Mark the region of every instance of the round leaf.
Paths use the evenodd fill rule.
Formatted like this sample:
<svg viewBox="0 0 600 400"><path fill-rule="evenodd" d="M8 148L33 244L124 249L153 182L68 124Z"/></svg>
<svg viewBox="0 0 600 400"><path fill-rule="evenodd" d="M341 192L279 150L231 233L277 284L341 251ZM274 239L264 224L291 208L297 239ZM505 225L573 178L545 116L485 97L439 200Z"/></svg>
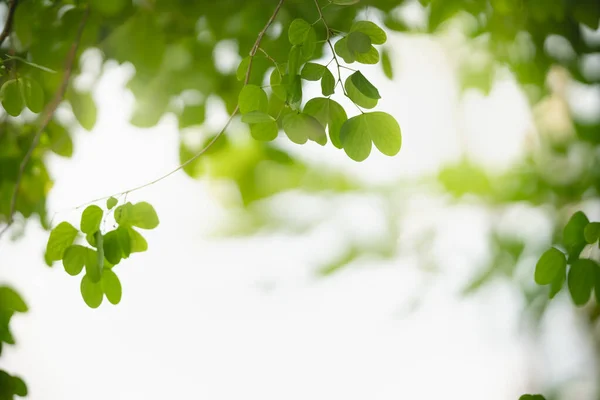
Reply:
<svg viewBox="0 0 600 400"><path fill-rule="evenodd" d="M385 32L379 26L374 23L370 21L357 21L351 26L350 32L359 32L364 34L368 36L373 44L383 44L387 40L387 36Z"/></svg>
<svg viewBox="0 0 600 400"><path fill-rule="evenodd" d="M86 262L87 256L88 248L80 245L72 245L67 248L64 254L63 260L63 265L65 270L69 275L74 276L78 275L82 270Z"/></svg>
<svg viewBox="0 0 600 400"><path fill-rule="evenodd" d="M534 277L536 284L543 285L551 284L561 272L561 271L566 269L567 261L565 255L559 250L553 247L544 253L540 258L536 265Z"/></svg>
<svg viewBox="0 0 600 400"><path fill-rule="evenodd" d="M333 100L325 98L313 98L307 102L303 110L304 113L314 117L325 127L327 127L332 144L336 147L342 149L342 144L340 138L340 131L342 126L347 119L347 115L343 107L338 103Z"/></svg>
<svg viewBox="0 0 600 400"><path fill-rule="evenodd" d="M23 94L26 106L34 113L38 113L42 111L44 107L44 93L42 88L38 82L34 80L30 79L23 80Z"/></svg>
<svg viewBox="0 0 600 400"><path fill-rule="evenodd" d="M295 19L291 22L288 32L288 36L289 40L292 45L301 45L305 40L308 34L312 27L308 22L300 18Z"/></svg>
<svg viewBox="0 0 600 400"><path fill-rule="evenodd" d="M278 127L276 121L272 120L273 121L253 124L250 128L251 134L254 139L262 141L271 141L275 139L278 135Z"/></svg>
<svg viewBox="0 0 600 400"><path fill-rule="evenodd" d="M21 84L17 79L13 79L5 82L0 89L1 102L4 108L8 114L12 116L16 116L20 115L25 105L21 89Z"/></svg>
<svg viewBox="0 0 600 400"><path fill-rule="evenodd" d="M347 45L349 50L353 52L360 53L367 53L371 48L371 41L370 37L363 33L359 31L355 31L350 33L347 37Z"/></svg>
<svg viewBox="0 0 600 400"><path fill-rule="evenodd" d="M306 63L302 69L301 74L302 79L312 81L316 81L320 79L325 71L326 67L320 64L314 63Z"/></svg>
<svg viewBox="0 0 600 400"><path fill-rule="evenodd" d="M587 243L585 237L584 230L589 221L586 215L583 212L579 211L574 213L566 225L563 232L563 242L569 255L570 259L578 257L580 253Z"/></svg>
<svg viewBox="0 0 600 400"><path fill-rule="evenodd" d="M348 41L347 37L343 37L343 38L337 41L334 46L335 51L337 55L344 59L345 62L349 64L353 63L355 60L355 54L349 49L348 45Z"/></svg>
<svg viewBox="0 0 600 400"><path fill-rule="evenodd" d="M588 302L591 295L591 292L595 282L598 265L593 260L587 259L577 259L571 266L568 276L568 287L575 305L582 306Z"/></svg>
<svg viewBox="0 0 600 400"><path fill-rule="evenodd" d="M255 85L250 84L244 86L240 92L238 99L239 108L241 113L245 114L251 111L260 111L267 112L268 99L266 94L264 90L259 87Z"/></svg>
<svg viewBox="0 0 600 400"><path fill-rule="evenodd" d="M283 120L283 129L292 142L299 144L305 144L308 138L322 145L324 145L327 141L324 127L319 122L316 118L304 113L292 113L285 116Z"/></svg>
<svg viewBox="0 0 600 400"><path fill-rule="evenodd" d="M587 242L587 243L592 244L596 242L600 237L600 223L598 222L592 222L594 223L590 223L585 227L584 232L584 236Z"/></svg>
<svg viewBox="0 0 600 400"><path fill-rule="evenodd" d="M118 232L115 230L105 233L103 243L104 256L110 263L114 265L118 264L121 260L123 255L122 251Z"/></svg>
<svg viewBox="0 0 600 400"><path fill-rule="evenodd" d="M365 113L354 117L346 121L341 128L340 137L343 147L349 157L357 161L362 161L367 158L371 150L371 141L385 155L392 156L398 153L401 147L401 133L400 128L396 120L390 115L383 112L375 112L371 113Z"/></svg>
<svg viewBox="0 0 600 400"><path fill-rule="evenodd" d="M321 79L321 84L322 94L325 96L329 96L333 94L335 89L335 79L333 75L330 70L326 68Z"/></svg>
<svg viewBox="0 0 600 400"><path fill-rule="evenodd" d="M50 261L54 261L61 260L66 249L71 246L78 233L77 229L67 222L62 222L51 231L46 250L46 258Z"/></svg>
<svg viewBox="0 0 600 400"><path fill-rule="evenodd" d="M347 94L350 99L357 105L364 108L371 109L377 105L378 101L377 99L370 98L364 95L354 84L351 78L352 77L348 77L345 82L345 89Z"/></svg>
<svg viewBox="0 0 600 400"><path fill-rule="evenodd" d="M273 117L266 113L261 111L251 111L241 116L243 117L242 118L242 122L250 124L269 122L273 122L275 121Z"/></svg>
<svg viewBox="0 0 600 400"><path fill-rule="evenodd" d="M365 96L372 99L380 99L381 97L376 87L369 82L360 71L356 71L349 77L356 88Z"/></svg>
<svg viewBox="0 0 600 400"><path fill-rule="evenodd" d="M109 302L116 305L120 302L122 295L122 289L120 281L117 275L111 270L107 268L104 272L100 283L102 290Z"/></svg>
<svg viewBox="0 0 600 400"><path fill-rule="evenodd" d="M90 234L95 232L99 230L100 226L103 216L103 210L99 207L95 205L91 205L86 208L82 214L80 226L82 232L86 234Z"/></svg>
<svg viewBox="0 0 600 400"><path fill-rule="evenodd" d="M83 298L86 304L91 308L96 308L100 306L102 302L103 298L103 291L100 282L95 283L91 281L88 275L84 275L81 282L80 289Z"/></svg>
<svg viewBox="0 0 600 400"><path fill-rule="evenodd" d="M134 229L128 226L128 230L130 238L131 253L138 252L143 252L147 251L148 247L147 241L145 239L141 234Z"/></svg>
<svg viewBox="0 0 600 400"><path fill-rule="evenodd" d="M113 208L118 204L118 200L115 198L111 196L109 199L107 199L106 205L109 210Z"/></svg>

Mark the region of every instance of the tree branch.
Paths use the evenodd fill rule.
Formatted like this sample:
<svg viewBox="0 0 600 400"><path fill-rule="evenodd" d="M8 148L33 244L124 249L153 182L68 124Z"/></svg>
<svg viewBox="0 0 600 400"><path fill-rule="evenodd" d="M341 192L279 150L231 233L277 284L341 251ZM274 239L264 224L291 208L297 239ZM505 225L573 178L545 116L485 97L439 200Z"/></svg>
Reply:
<svg viewBox="0 0 600 400"><path fill-rule="evenodd" d="M10 209L7 224L0 232L0 239L7 229L12 225L21 182L24 174L25 169L30 160L33 153L39 142L41 135L53 117L56 110L63 99L68 86L77 51L89 13L89 8L86 8L78 29L76 37L70 48L65 61L65 69L63 78L59 87L52 100L46 107L41 116L40 124L36 133L28 150L20 164L14 190L11 198ZM14 0L14 5L18 0Z"/></svg>
<svg viewBox="0 0 600 400"><path fill-rule="evenodd" d="M3 29L0 35L0 47L9 35L12 29L12 25L15 11L17 6L18 0L9 0L8 9L8 13L6 21Z"/></svg>
<svg viewBox="0 0 600 400"><path fill-rule="evenodd" d="M214 144L224 133L238 112L239 110L239 105L236 105L235 109L229 117L224 126L219 132L207 145L185 162L169 172L149 182L125 191L115 193L111 195L98 198L75 207L77 209L82 207L111 197L115 197L133 192L144 188L150 186L163 180L189 165L209 150ZM250 58L246 72L244 81L244 85L249 83L254 58L259 50L260 49L260 45L267 30L271 26L280 10L284 0L278 0L278 3L272 14L264 27L259 33L255 42L249 54Z"/></svg>

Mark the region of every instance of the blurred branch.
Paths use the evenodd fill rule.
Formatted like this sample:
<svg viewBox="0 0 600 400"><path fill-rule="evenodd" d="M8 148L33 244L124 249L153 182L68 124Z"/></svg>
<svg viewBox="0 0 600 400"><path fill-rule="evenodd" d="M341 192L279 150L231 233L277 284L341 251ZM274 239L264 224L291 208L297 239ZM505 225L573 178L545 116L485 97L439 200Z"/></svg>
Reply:
<svg viewBox="0 0 600 400"><path fill-rule="evenodd" d="M84 28L89 15L89 8L86 8L81 21L79 25L76 37L70 48L65 61L65 69L63 78L60 85L51 102L46 107L41 116L41 121L36 133L28 150L20 164L14 190L11 198L10 209L6 226L0 232L0 239L13 223L16 210L16 204L23 175L26 167L30 160L33 153L39 142L41 135L53 117L56 110L63 99L67 89L76 55Z"/></svg>
<svg viewBox="0 0 600 400"><path fill-rule="evenodd" d="M165 179L189 165L209 150L224 133L225 131L239 111L239 104L238 104L227 120L224 126L207 145L185 162L169 172L149 182L125 191L115 193L111 195L98 198L75 207L77 209L82 207L111 197L115 197L128 194L135 191L148 187ZM244 85L249 83L254 58L260 49L260 45L265 34L269 27L271 26L280 10L284 0L278 0L278 4L264 27L259 33L255 42L250 52L249 57L250 57L244 80Z"/></svg>
<svg viewBox="0 0 600 400"><path fill-rule="evenodd" d="M9 0L8 5L8 13L6 21L3 30L0 34L0 46L1 46L11 32L14 14L17 6L18 0Z"/></svg>

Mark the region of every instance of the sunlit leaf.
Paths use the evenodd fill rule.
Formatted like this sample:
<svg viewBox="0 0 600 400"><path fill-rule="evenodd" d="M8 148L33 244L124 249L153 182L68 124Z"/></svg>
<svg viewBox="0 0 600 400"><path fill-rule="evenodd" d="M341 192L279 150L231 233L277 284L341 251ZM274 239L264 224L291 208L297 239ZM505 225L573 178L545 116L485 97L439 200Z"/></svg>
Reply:
<svg viewBox="0 0 600 400"><path fill-rule="evenodd" d="M301 45L305 40L309 32L312 28L310 24L306 21L300 18L296 18L298 19L293 20L288 30L288 39L292 45Z"/></svg>
<svg viewBox="0 0 600 400"><path fill-rule="evenodd" d="M271 121L253 124L250 128L251 134L254 139L261 141L271 141L275 139L278 135L278 128L277 124L275 120L271 120Z"/></svg>
<svg viewBox="0 0 600 400"><path fill-rule="evenodd" d="M69 275L74 276L78 275L82 271L87 259L88 248L80 245L71 245L65 250L62 262L65 270Z"/></svg>
<svg viewBox="0 0 600 400"><path fill-rule="evenodd" d="M21 87L21 83L16 79L12 79L5 82L0 89L0 96L2 105L8 114L12 116L16 116L20 115L25 105L25 102L22 95Z"/></svg>
<svg viewBox="0 0 600 400"><path fill-rule="evenodd" d="M584 235L587 242L587 243L592 244L596 242L597 242L600 237L600 222L593 222L586 225L586 226L584 230Z"/></svg>
<svg viewBox="0 0 600 400"><path fill-rule="evenodd" d="M120 281L118 277L112 270L109 269L104 271L100 284L103 292L106 296L109 302L116 305L121 301L122 293L122 289Z"/></svg>
<svg viewBox="0 0 600 400"><path fill-rule="evenodd" d="M86 304L91 308L96 308L100 306L102 302L103 298L103 291L100 282L95 282L91 281L87 275L84 275L81 282L80 288L81 294Z"/></svg>
<svg viewBox="0 0 600 400"><path fill-rule="evenodd" d="M62 222L51 231L47 245L46 252L46 256L48 260L53 261L61 260L66 249L72 245L79 231L73 227L69 222Z"/></svg>
<svg viewBox="0 0 600 400"><path fill-rule="evenodd" d="M260 111L251 111L241 116L243 117L242 118L242 122L250 124L254 124L268 122L273 122L274 120L275 119L268 114L264 112Z"/></svg>
<svg viewBox="0 0 600 400"><path fill-rule="evenodd" d="M309 139L323 145L327 142L325 129L317 119L305 113L292 113L287 115L283 120L283 130L291 141L298 144L304 144Z"/></svg>
<svg viewBox="0 0 600 400"><path fill-rule="evenodd" d="M32 112L37 113L41 112L44 107L44 93L42 88L38 82L32 79L25 79L22 83L23 95L25 104Z"/></svg>
<svg viewBox="0 0 600 400"><path fill-rule="evenodd" d="M371 109L375 107L378 103L378 99L368 97L361 92L355 85L352 80L350 76L345 80L345 89L348 96L353 102L359 106L364 108Z"/></svg>
<svg viewBox="0 0 600 400"><path fill-rule="evenodd" d="M325 98L313 98L307 102L303 110L303 112L316 118L322 125L328 129L330 140L334 146L341 149L342 145L340 138L340 131L342 126L347 119L347 115L343 107L338 103L333 100Z"/></svg>
<svg viewBox="0 0 600 400"><path fill-rule="evenodd" d="M250 84L244 86L240 92L238 99L240 111L243 115L251 111L261 111L266 112L267 110L268 101L267 96L264 90L259 87L255 85Z"/></svg>
<svg viewBox="0 0 600 400"><path fill-rule="evenodd" d="M373 44L383 44L387 40L387 36L385 32L376 24L370 21L357 21L351 26L350 32L360 32L368 36Z"/></svg>
<svg viewBox="0 0 600 400"><path fill-rule="evenodd" d="M318 81L323 75L326 69L326 67L320 64L314 63L306 63L302 69L301 74L302 79L313 81Z"/></svg>
<svg viewBox="0 0 600 400"><path fill-rule="evenodd" d="M574 213L566 225L563 232L563 242L569 255L569 260L577 258L587 243L584 232L585 228L589 222L589 220L583 212L579 211Z"/></svg>
<svg viewBox="0 0 600 400"><path fill-rule="evenodd" d="M340 139L344 149L350 158L356 161L362 161L369 156L371 149L372 141L382 153L389 156L393 156L399 152L401 145L401 133L400 128L396 120L391 116L383 112L373 112L361 114L347 120L342 126L340 134Z"/></svg>
<svg viewBox="0 0 600 400"><path fill-rule="evenodd" d="M109 210L113 208L118 204L118 200L112 196L107 199L106 205Z"/></svg>
<svg viewBox="0 0 600 400"><path fill-rule="evenodd" d="M81 218L80 228L82 232L86 234L90 234L96 232L100 227L101 222L103 217L103 210L99 207L95 205L89 205L83 212Z"/></svg>

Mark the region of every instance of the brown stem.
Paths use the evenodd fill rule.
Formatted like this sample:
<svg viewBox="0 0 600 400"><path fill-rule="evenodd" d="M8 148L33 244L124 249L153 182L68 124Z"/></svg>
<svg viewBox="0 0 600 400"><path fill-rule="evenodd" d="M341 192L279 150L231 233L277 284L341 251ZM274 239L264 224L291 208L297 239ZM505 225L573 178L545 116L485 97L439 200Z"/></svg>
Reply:
<svg viewBox="0 0 600 400"><path fill-rule="evenodd" d="M8 13L4 28L0 34L0 47L9 35L12 29L12 25L15 11L17 6L18 0L9 0L8 9Z"/></svg>
<svg viewBox="0 0 600 400"><path fill-rule="evenodd" d="M10 209L7 224L0 232L0 239L12 224L14 215L16 208L16 204L22 179L25 169L31 158L33 152L39 143L41 135L53 117L56 110L63 99L67 89L80 40L89 14L89 8L86 9L78 28L77 35L67 55L65 62L65 72L59 88L51 101L46 107L41 116L40 124L36 133L28 150L20 164L14 190L11 198Z"/></svg>

